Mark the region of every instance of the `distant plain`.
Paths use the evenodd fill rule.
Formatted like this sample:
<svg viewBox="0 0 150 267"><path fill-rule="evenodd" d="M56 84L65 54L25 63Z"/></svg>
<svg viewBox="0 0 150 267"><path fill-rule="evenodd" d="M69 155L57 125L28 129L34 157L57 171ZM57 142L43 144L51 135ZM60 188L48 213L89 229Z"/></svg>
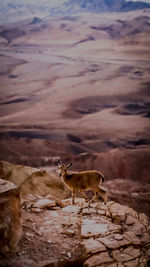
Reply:
<svg viewBox="0 0 150 267"><path fill-rule="evenodd" d="M61 156L66 161L74 159L74 169L82 169L95 168L100 169L110 178L126 178L148 182L150 170L149 162L150 156L150 125L149 120L150 112L150 15L147 10L123 13L101 14L94 14L86 13L43 20L32 19L0 27L0 112L0 144L1 148L0 159L18 163L36 166L56 164L55 157Z"/></svg>

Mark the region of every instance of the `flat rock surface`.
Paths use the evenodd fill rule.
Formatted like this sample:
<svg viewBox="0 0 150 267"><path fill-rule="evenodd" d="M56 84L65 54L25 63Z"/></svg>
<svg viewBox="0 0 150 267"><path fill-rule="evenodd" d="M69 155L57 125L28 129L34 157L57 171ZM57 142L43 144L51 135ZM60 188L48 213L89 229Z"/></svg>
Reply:
<svg viewBox="0 0 150 267"><path fill-rule="evenodd" d="M6 259L0 258L0 266L7 265L8 267L17 266L36 266L40 267L49 266L77 266L94 267L98 266L117 267L140 267L147 266L147 263L150 258L150 222L148 218L145 214L139 214L129 207L121 205L112 201L107 203L107 205L100 205L97 203L91 204L90 209L83 199L76 199L76 204L70 206L70 199L61 202L67 206L61 208L58 204L38 207L37 203L50 203L48 200L54 201L54 199L38 197L37 195L30 195L22 200L22 210L23 236L20 242L18 252L10 254ZM118 224L118 218L122 218ZM139 231L134 231L138 227Z"/></svg>

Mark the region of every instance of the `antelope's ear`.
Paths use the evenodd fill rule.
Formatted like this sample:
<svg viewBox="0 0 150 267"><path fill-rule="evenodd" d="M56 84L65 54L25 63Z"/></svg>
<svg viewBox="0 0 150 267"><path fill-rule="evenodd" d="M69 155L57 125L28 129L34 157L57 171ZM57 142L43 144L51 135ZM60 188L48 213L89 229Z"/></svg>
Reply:
<svg viewBox="0 0 150 267"><path fill-rule="evenodd" d="M67 169L71 167L72 166L72 162L70 163L66 166Z"/></svg>
<svg viewBox="0 0 150 267"><path fill-rule="evenodd" d="M61 165L62 163L60 158L58 158L57 161L58 165Z"/></svg>

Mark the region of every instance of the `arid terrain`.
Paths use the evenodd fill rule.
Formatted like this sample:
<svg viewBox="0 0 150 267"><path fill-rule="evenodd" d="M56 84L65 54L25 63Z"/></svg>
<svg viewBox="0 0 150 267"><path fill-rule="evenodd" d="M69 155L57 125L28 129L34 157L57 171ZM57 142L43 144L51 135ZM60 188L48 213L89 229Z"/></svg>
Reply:
<svg viewBox="0 0 150 267"><path fill-rule="evenodd" d="M71 12L63 15L63 8L57 17L58 9L53 8L51 12L56 13L54 17L46 6L35 8L33 1L24 5L26 1L21 4L15 0L13 4L8 1L2 1L0 25L0 176L0 209L1 233L3 237L0 241L0 266L5 267L60 267L75 266L94 267L98 266L109 267L148 267L150 263L150 135L150 14L149 9L127 11L137 5L143 5L134 2L116 1L93 1L100 5L93 8L93 13L89 12L92 5L92 1L68 1L63 6ZM58 157L67 165L71 160L73 165L70 171L77 171L91 169L101 170L105 177L103 185L108 195L108 201L106 205L101 203L100 196L90 208L78 192L75 205L71 205L71 192L62 182L56 173ZM97 7L104 10L110 13L96 13ZM107 3L113 3L113 13L111 7ZM92 193L88 192L86 197L90 198ZM86 12L81 12L81 8L86 8ZM57 4L66 1L56 0ZM49 0L42 1L48 5Z"/></svg>
<svg viewBox="0 0 150 267"><path fill-rule="evenodd" d="M55 17L45 20L36 17L19 22L0 26L0 92L0 147L0 159L15 163L24 164L32 166L51 166L56 165L56 157L61 156L65 161L74 160L73 169L83 169L94 168L102 170L107 178L126 178L149 183L150 165L150 152L149 148L150 142L150 126L149 122L150 108L150 96L149 92L150 80L150 41L149 37L150 31L150 15L147 9L123 13L103 13L99 14L83 13L72 15Z"/></svg>

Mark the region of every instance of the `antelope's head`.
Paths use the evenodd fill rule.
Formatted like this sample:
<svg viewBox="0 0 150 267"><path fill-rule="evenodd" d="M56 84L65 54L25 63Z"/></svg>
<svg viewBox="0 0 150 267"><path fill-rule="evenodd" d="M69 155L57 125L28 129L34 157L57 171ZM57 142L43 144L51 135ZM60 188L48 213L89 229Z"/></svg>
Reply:
<svg viewBox="0 0 150 267"><path fill-rule="evenodd" d="M57 164L58 162L58 167L57 172L60 177L66 174L68 169L72 166L72 161L71 163L67 165L63 165L61 159L58 159Z"/></svg>

